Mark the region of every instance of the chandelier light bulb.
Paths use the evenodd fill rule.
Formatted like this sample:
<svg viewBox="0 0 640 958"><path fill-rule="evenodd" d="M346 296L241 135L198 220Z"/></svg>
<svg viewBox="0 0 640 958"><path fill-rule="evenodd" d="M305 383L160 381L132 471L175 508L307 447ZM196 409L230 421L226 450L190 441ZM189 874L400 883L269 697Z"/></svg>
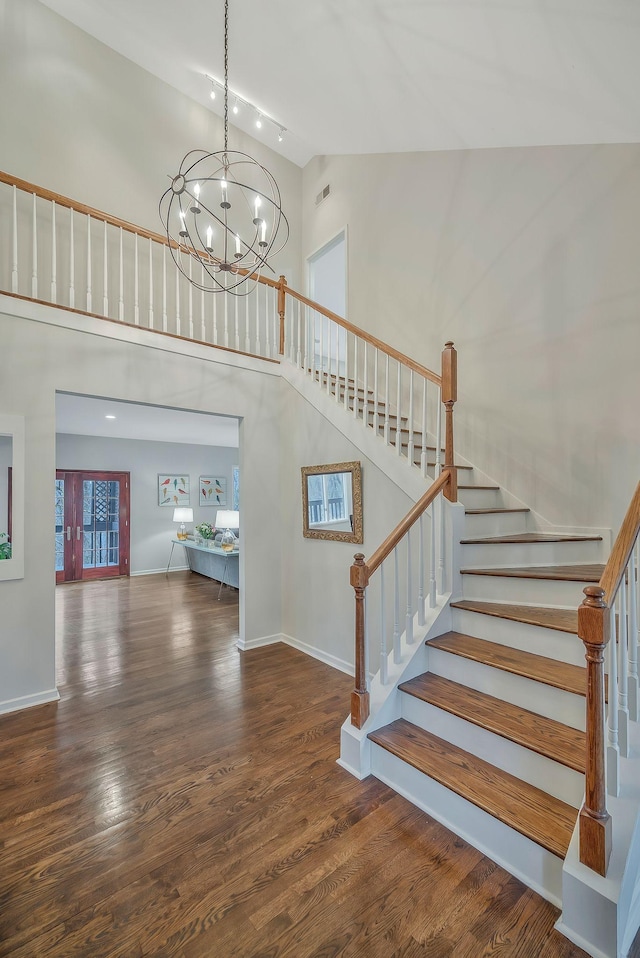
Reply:
<svg viewBox="0 0 640 958"><path fill-rule="evenodd" d="M211 226L208 226L206 234L206 248L208 252L212 252L212 239L213 231Z"/></svg>
<svg viewBox="0 0 640 958"><path fill-rule="evenodd" d="M239 112L239 107L237 99L236 100L232 109L232 111L236 116Z"/></svg>
<svg viewBox="0 0 640 958"><path fill-rule="evenodd" d="M256 195L254 201L254 217L253 221L254 225L258 225L260 221L259 210L261 203L260 197Z"/></svg>
<svg viewBox="0 0 640 958"><path fill-rule="evenodd" d="M284 128L280 128L278 135L278 142L282 142L284 137L285 132L286 132Z"/></svg>
<svg viewBox="0 0 640 958"><path fill-rule="evenodd" d="M261 116L258 116L258 117L255 124L258 129L262 128L262 120Z"/></svg>
<svg viewBox="0 0 640 958"><path fill-rule="evenodd" d="M210 92L210 96L211 100L215 100L216 98L216 93L215 88L212 84L212 88Z"/></svg>

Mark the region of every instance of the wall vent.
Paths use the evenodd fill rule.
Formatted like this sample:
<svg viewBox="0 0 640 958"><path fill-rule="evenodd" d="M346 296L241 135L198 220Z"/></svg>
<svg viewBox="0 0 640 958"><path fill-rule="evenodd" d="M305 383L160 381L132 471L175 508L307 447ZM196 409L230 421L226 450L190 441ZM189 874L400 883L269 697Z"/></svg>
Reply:
<svg viewBox="0 0 640 958"><path fill-rule="evenodd" d="M330 186L328 183L317 195L315 201L316 206L320 205L330 194Z"/></svg>

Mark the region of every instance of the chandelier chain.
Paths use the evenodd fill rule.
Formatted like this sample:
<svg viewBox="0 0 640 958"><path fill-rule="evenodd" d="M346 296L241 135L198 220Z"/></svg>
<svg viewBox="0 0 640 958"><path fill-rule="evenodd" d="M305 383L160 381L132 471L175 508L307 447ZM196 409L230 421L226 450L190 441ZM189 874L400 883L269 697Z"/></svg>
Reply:
<svg viewBox="0 0 640 958"><path fill-rule="evenodd" d="M224 151L226 156L228 149L228 30L229 8L229 0L225 0L224 21Z"/></svg>

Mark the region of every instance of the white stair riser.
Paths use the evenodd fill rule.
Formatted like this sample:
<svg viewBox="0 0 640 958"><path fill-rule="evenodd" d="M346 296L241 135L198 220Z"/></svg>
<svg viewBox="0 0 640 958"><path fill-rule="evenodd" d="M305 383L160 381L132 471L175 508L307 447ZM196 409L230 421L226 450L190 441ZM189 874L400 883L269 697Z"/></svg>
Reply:
<svg viewBox="0 0 640 958"><path fill-rule="evenodd" d="M452 630L553 659L581 666L585 666L584 645L575 634L560 631L480 613L452 608Z"/></svg>
<svg viewBox="0 0 640 958"><path fill-rule="evenodd" d="M429 671L456 682L581 730L585 731L585 697L540 683L531 679L458 656L433 647L428 647L429 659Z"/></svg>
<svg viewBox="0 0 640 958"><path fill-rule="evenodd" d="M462 578L464 598L519 604L528 604L558 606L577 609L584 597L583 589L588 583L557 580L526 578L511 576L495 576L464 574Z"/></svg>
<svg viewBox="0 0 640 958"><path fill-rule="evenodd" d="M582 563L593 563L601 561L602 545L600 541L585 540L579 541L520 543L495 543L463 544L461 568L474 568L509 566L546 565ZM466 534L463 538L473 538Z"/></svg>
<svg viewBox="0 0 640 958"><path fill-rule="evenodd" d="M560 906L562 887L562 861L533 842L385 750L372 743L372 770L374 775L502 866L552 903Z"/></svg>
<svg viewBox="0 0 640 958"><path fill-rule="evenodd" d="M467 508L497 508L504 505L500 488L492 489L483 489L478 487L471 489L458 489L458 500Z"/></svg>
<svg viewBox="0 0 640 958"><path fill-rule="evenodd" d="M577 808L581 805L584 793L584 776L577 772L529 749L423 701L407 693L401 695L402 717L408 721L469 752L497 767Z"/></svg>
<svg viewBox="0 0 640 958"><path fill-rule="evenodd" d="M464 538L483 537L521 534L528 531L527 523L529 512L510 512L509 513L471 514L465 514Z"/></svg>

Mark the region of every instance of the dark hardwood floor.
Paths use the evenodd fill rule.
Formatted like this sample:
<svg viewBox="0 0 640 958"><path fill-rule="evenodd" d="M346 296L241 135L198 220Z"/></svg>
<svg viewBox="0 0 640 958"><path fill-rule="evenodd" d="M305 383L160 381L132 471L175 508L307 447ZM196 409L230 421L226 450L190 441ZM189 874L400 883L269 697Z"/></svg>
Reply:
<svg viewBox="0 0 640 958"><path fill-rule="evenodd" d="M374 958L517 956L521 958L583 958L584 954L552 929L558 911L460 839L373 778L359 783L337 765L340 726L349 709L350 678L282 644L239 654L234 644L238 623L237 594L227 589L217 603L217 583L188 572L159 576L75 584L58 587L58 678L62 701L0 718L0 955L15 958L141 958L181 958L370 956Z"/></svg>

